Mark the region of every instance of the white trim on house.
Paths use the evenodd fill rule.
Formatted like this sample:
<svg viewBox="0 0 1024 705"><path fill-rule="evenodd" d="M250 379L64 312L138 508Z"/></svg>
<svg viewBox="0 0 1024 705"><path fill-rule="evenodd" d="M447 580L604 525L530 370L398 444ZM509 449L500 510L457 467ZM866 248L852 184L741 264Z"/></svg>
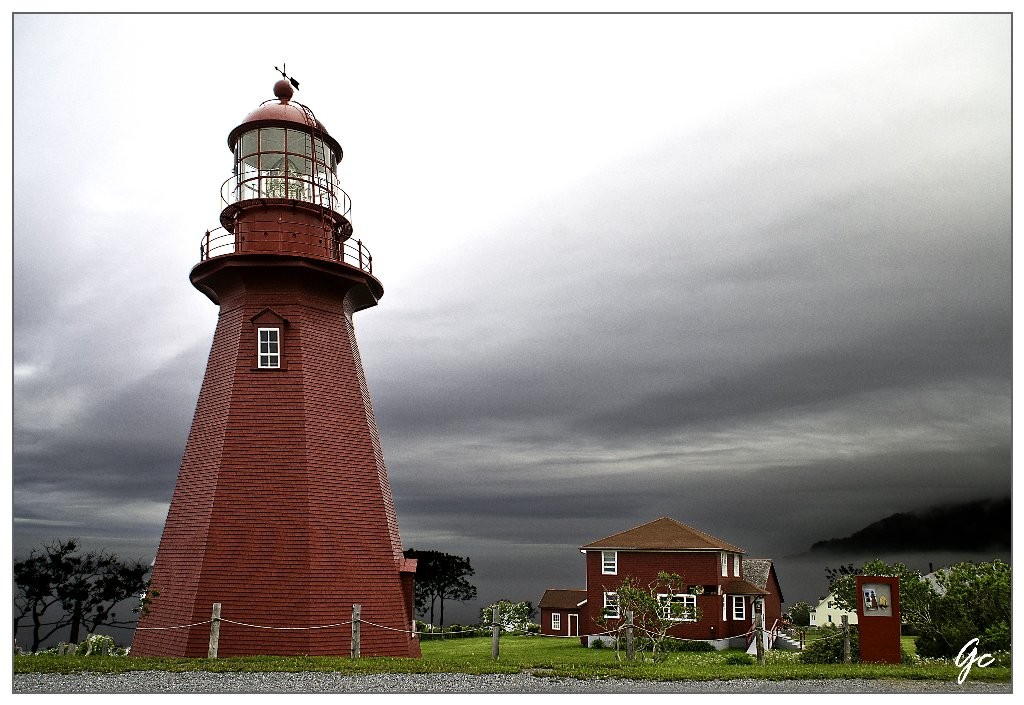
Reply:
<svg viewBox="0 0 1024 705"><path fill-rule="evenodd" d="M691 622L696 621L696 608L697 606L696 595L684 593L676 594L670 594L665 593L657 595L658 602L661 604L662 612L662 618L677 621ZM681 616L673 616L672 603L681 603L682 607L680 612Z"/></svg>
<svg viewBox="0 0 1024 705"><path fill-rule="evenodd" d="M617 575L617 551L601 550L602 566L602 574L607 575Z"/></svg>
<svg viewBox="0 0 1024 705"><path fill-rule="evenodd" d="M619 618L619 604L617 592L603 592L604 602L604 616L608 618Z"/></svg>
<svg viewBox="0 0 1024 705"><path fill-rule="evenodd" d="M735 621L746 621L746 600L744 595L733 595L732 606L732 619Z"/></svg>

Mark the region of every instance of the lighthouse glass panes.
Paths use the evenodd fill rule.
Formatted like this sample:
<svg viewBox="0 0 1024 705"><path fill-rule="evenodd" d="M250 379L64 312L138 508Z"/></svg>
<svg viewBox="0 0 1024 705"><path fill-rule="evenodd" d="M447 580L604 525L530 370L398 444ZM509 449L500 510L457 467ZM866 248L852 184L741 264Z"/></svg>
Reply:
<svg viewBox="0 0 1024 705"><path fill-rule="evenodd" d="M258 328L258 335L259 349L258 362L258 368L280 368L280 332L278 328Z"/></svg>
<svg viewBox="0 0 1024 705"><path fill-rule="evenodd" d="M261 198L284 198L304 201L341 211L348 211L339 200L342 196L336 180L336 160L333 151L320 139L300 130L277 127L262 127L242 133L235 150L235 179L232 202Z"/></svg>

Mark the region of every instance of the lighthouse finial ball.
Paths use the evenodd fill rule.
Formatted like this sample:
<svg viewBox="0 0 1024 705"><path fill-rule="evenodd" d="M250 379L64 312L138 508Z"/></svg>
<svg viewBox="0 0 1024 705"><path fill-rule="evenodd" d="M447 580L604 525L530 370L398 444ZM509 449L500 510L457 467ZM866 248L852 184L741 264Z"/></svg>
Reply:
<svg viewBox="0 0 1024 705"><path fill-rule="evenodd" d="M287 79L281 79L274 84L273 92L276 97L285 102L291 99L294 94L293 87Z"/></svg>

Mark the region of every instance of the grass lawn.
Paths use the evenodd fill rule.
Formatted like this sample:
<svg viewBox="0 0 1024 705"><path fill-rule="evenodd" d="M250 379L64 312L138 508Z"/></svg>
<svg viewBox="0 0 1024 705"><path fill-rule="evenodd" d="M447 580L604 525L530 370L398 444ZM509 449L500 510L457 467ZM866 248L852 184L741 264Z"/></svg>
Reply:
<svg viewBox="0 0 1024 705"><path fill-rule="evenodd" d="M561 639L532 636L508 636L502 638L500 660L491 659L491 640L487 637L429 641L422 642L423 657L419 659L311 657L258 657L209 659L162 659L123 657L14 656L14 672L122 672L130 670L186 671L191 670L269 672L327 671L350 674L389 672L424 673L453 672L472 673L510 673L527 671L539 676L579 678L627 678L649 680L717 680L739 678L759 678L776 680L837 678L900 679L955 681L959 670L951 662L893 666L885 665L799 664L793 653L770 651L765 666L728 664L725 659L738 651L702 653L679 652L671 654L666 661L656 664L618 663L612 649L584 649L577 639ZM1010 668L975 667L970 674L971 680L1010 681Z"/></svg>

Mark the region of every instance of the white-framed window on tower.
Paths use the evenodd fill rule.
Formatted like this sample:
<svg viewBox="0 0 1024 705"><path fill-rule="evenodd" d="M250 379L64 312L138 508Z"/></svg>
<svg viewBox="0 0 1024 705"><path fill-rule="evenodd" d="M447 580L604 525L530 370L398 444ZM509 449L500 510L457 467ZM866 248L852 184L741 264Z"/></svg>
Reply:
<svg viewBox="0 0 1024 705"><path fill-rule="evenodd" d="M728 577L728 553L722 551L720 555L721 565L721 573L722 577Z"/></svg>
<svg viewBox="0 0 1024 705"><path fill-rule="evenodd" d="M741 554L737 553L733 555L733 577L740 577L741 573Z"/></svg>
<svg viewBox="0 0 1024 705"><path fill-rule="evenodd" d="M258 332L258 367L262 369L272 369L281 367L281 351L280 328L259 327Z"/></svg>

